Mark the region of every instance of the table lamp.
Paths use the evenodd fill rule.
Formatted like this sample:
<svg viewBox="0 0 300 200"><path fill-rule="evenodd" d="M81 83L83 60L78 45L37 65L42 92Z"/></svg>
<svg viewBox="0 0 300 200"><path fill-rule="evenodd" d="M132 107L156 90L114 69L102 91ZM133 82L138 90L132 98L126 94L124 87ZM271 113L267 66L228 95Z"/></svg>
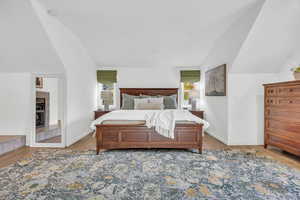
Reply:
<svg viewBox="0 0 300 200"><path fill-rule="evenodd" d="M200 95L200 91L196 89L192 89L189 93L189 100L192 105L192 109L193 111L197 110L197 99L199 99Z"/></svg>
<svg viewBox="0 0 300 200"><path fill-rule="evenodd" d="M113 92L109 90L105 90L101 91L101 96L102 102L104 106L104 110L107 111L109 110L109 105L113 105Z"/></svg>

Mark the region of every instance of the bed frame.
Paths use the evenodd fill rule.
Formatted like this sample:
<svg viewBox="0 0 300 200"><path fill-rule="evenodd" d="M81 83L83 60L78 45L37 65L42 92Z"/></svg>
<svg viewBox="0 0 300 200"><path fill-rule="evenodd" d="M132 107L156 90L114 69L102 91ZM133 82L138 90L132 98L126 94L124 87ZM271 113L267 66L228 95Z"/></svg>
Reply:
<svg viewBox="0 0 300 200"><path fill-rule="evenodd" d="M115 124L111 125L107 124L102 124L96 125L96 153L99 154L100 149L119 149L142 148L167 148L190 149L197 149L199 153L202 153L202 132L203 124L191 123L187 124L176 124L175 131L175 138L171 139L163 136L159 134L152 128L148 128L144 125L133 125ZM151 96L162 95L171 95L178 94L178 88L120 88L120 104L122 107L122 94L137 95L147 95Z"/></svg>

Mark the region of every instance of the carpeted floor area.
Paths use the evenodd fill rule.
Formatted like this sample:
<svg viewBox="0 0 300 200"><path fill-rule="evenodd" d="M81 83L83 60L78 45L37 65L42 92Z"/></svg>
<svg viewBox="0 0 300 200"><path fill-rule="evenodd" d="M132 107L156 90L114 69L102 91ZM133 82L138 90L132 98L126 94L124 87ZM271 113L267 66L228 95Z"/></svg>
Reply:
<svg viewBox="0 0 300 200"><path fill-rule="evenodd" d="M32 157L5 168L0 169L0 199L80 199L201 199L290 199L300 199L300 170L290 168L268 158L260 156L259 152L234 150L205 150L202 155L182 150L118 150L104 152L97 156L94 151L50 150L43 150L35 153Z"/></svg>

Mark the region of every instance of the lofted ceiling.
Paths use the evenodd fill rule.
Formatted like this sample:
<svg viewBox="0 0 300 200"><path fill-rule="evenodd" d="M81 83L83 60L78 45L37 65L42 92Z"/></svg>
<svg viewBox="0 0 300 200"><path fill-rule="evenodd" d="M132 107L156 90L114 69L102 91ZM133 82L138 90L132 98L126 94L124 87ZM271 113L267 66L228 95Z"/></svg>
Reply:
<svg viewBox="0 0 300 200"><path fill-rule="evenodd" d="M292 57L295 63L300 61L292 55L298 55L300 27L300 0L228 0L224 1L214 0L151 0L37 0L47 11L75 34L98 66L113 67L157 67L198 66L212 66L222 63L232 64L229 71L233 73L274 73L279 72L284 64ZM0 25L1 29L0 46L0 72L50 72L55 73L64 71L64 67L59 56L39 20L29 0L24 1L14 0L0 0Z"/></svg>
<svg viewBox="0 0 300 200"><path fill-rule="evenodd" d="M238 73L276 73L280 71L282 67L299 46L300 38L299 40L300 28L300 0L267 0L262 9L253 27L249 33L232 67L231 72Z"/></svg>
<svg viewBox="0 0 300 200"><path fill-rule="evenodd" d="M233 23L230 25L214 43L214 47L210 51L207 57L201 66L203 66L208 69L226 63L228 67L228 71L230 72L232 67L232 63L233 63L241 48L248 35L249 31L252 29L257 17L259 14L264 3L265 2L257 2L257 3L244 9L240 11L240 13L235 15Z"/></svg>
<svg viewBox="0 0 300 200"><path fill-rule="evenodd" d="M41 25L34 12L29 1L11 0L1 0L0 5L0 72L44 72L59 73L65 71L61 62Z"/></svg>
<svg viewBox="0 0 300 200"><path fill-rule="evenodd" d="M181 0L98 0L39 0L49 12L52 15L56 17L76 34L91 55L97 66L140 67L167 66L193 66L201 64L208 55L217 40L233 22L235 18L240 16L241 11L258 2L263 2L263 0L228 0L224 1L216 0L191 0L187 1Z"/></svg>

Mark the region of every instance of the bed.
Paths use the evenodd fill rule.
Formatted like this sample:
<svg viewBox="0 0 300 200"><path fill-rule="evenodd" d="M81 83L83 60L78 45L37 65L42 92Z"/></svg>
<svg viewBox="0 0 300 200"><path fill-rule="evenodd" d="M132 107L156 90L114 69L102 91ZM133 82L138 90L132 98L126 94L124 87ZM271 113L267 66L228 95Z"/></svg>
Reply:
<svg viewBox="0 0 300 200"><path fill-rule="evenodd" d="M200 154L202 153L202 142L203 144L202 134L203 124L196 123L192 122L184 122L184 121L176 123L174 131L174 139L169 138L157 133L154 128L149 128L141 121L137 121L129 123L123 123L120 121L116 121L113 123L110 122L106 123L96 124L96 135L95 133L96 141L96 153L99 154L100 150L103 149L109 150L112 149L120 149L143 148L165 148L188 149L197 149ZM140 95L155 96L164 95L162 96L178 95L178 88L120 88L120 104L122 108L122 100L123 94L134 95L138 96Z"/></svg>

